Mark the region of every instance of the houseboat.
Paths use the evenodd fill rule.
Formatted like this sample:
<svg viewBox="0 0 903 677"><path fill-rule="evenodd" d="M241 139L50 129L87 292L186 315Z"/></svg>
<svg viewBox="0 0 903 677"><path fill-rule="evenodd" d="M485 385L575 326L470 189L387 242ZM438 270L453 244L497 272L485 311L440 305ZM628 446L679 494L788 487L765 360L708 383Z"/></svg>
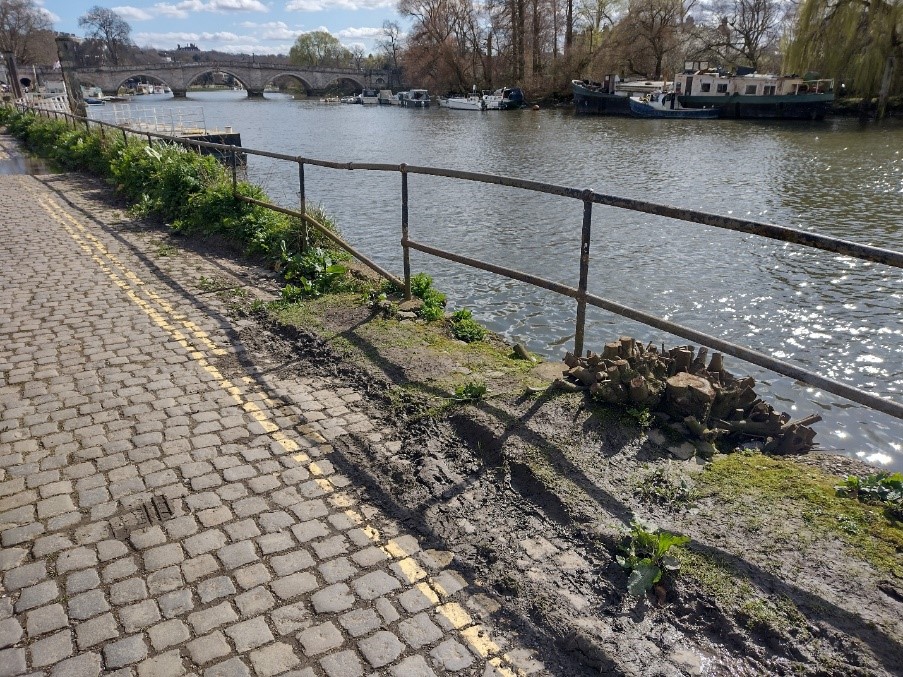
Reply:
<svg viewBox="0 0 903 677"><path fill-rule="evenodd" d="M736 74L729 74L719 70L689 68L675 78L673 90L682 108L718 108L721 118L767 118L820 120L829 112L834 99L833 80L805 79L795 75L781 76L755 73L748 69L738 68Z"/></svg>
<svg viewBox="0 0 903 677"><path fill-rule="evenodd" d="M637 80L627 81L622 80L615 75L606 75L601 83L588 80L572 80L572 88L575 110L577 114L604 115L616 115L627 116L631 114L629 99L632 94L640 96L667 89L666 83L658 81Z"/></svg>

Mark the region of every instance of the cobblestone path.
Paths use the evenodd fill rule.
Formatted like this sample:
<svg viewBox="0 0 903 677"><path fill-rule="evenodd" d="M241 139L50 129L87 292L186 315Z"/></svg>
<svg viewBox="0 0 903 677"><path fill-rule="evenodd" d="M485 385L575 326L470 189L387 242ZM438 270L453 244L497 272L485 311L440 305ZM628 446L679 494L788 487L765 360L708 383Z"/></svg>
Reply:
<svg viewBox="0 0 903 677"><path fill-rule="evenodd" d="M36 674L84 677L99 675L312 676L484 674L512 675L542 669L514 640L490 629L478 595L468 595L467 582L451 567L452 553L426 549L372 504L329 462L330 440L351 430L379 437L377 426L355 408L357 393L312 379L285 385L279 394L239 364L222 320L203 313L181 285L165 283L128 241L98 224L49 187L53 177L0 176L0 650L0 675ZM9 139L2 137L0 153L15 153ZM187 256L179 265L198 275Z"/></svg>

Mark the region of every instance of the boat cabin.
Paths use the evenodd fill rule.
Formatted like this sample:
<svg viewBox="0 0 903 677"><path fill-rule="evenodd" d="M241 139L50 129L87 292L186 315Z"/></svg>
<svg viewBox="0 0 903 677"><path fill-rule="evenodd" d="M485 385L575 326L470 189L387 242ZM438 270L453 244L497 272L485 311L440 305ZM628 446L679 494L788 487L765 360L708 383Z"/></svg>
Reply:
<svg viewBox="0 0 903 677"><path fill-rule="evenodd" d="M752 72L748 69L739 69L737 74L726 73L719 69L707 69L694 70L690 68L675 77L674 90L678 95L691 96L782 96L821 93L833 91L833 80L807 80L795 75L784 76Z"/></svg>

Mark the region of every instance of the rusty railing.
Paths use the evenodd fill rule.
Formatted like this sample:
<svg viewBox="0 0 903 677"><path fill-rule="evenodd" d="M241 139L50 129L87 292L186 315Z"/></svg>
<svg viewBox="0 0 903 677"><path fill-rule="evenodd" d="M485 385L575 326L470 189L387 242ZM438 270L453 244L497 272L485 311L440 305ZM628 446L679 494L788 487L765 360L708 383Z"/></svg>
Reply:
<svg viewBox="0 0 903 677"><path fill-rule="evenodd" d="M874 394L754 350L589 293L588 279L594 205L609 206L762 237L834 253L897 268L903 268L903 253L772 224L713 214L558 185L492 174L400 164L330 161L214 143L142 131L138 132L122 126L54 111L34 111L39 113L64 118L72 125L98 126L104 135L106 128L119 129L125 138L130 134L153 139L215 151L231 161L233 188L237 186L236 168L239 155L253 155L297 164L300 202L300 209L291 209L236 194L238 199L301 219L383 277L402 289L407 299L411 298L410 250L414 250L456 263L489 272L541 288L576 300L574 354L581 354L584 349L586 306L593 306L700 344L902 420L903 404ZM410 174L441 177L516 188L581 201L583 205L578 284L572 287L531 274L440 249L410 238L408 203L409 197L408 178ZM394 172L400 174L401 238L404 277L398 278L329 230L306 212L305 166L313 166L336 170Z"/></svg>

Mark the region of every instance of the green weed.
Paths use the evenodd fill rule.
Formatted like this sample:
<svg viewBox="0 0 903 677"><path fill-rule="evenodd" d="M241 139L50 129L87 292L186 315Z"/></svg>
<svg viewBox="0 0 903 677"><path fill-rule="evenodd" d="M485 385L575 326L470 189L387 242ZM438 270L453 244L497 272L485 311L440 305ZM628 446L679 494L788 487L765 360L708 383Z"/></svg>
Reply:
<svg viewBox="0 0 903 677"><path fill-rule="evenodd" d="M467 343L470 343L483 340L488 332L486 329L473 320L471 311L467 309L462 309L455 312L451 318L451 332L454 337Z"/></svg>
<svg viewBox="0 0 903 677"><path fill-rule="evenodd" d="M454 394L454 400L463 403L471 403L480 401L485 398L488 391L486 385L482 383L474 381L470 381L456 388Z"/></svg>
<svg viewBox="0 0 903 677"><path fill-rule="evenodd" d="M630 595L637 597L643 596L654 585L660 581L666 572L676 573L681 566L676 558L667 554L671 548L690 542L688 537L657 529L649 525L633 522L622 554L615 559L624 568L630 571L628 582L628 591Z"/></svg>

